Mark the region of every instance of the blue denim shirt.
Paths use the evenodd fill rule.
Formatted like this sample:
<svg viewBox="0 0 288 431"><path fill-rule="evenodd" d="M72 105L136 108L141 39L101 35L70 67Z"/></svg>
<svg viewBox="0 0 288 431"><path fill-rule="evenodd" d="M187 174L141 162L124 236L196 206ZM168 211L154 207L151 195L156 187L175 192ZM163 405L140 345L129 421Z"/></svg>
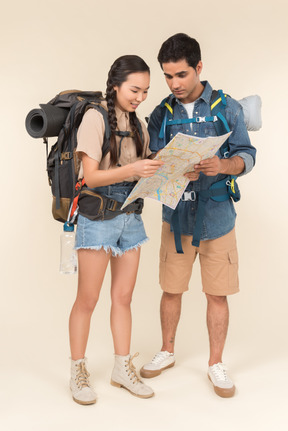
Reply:
<svg viewBox="0 0 288 431"><path fill-rule="evenodd" d="M241 176L251 171L255 163L255 158L256 150L251 144L245 124L241 105L234 99L227 97L226 115L226 119L232 132L228 140L229 148L229 153L228 157L239 156L242 158L245 164L245 168ZM148 128L150 139L150 149L154 153L161 149L179 132L200 137L218 136L213 122L208 122L174 125L168 126L166 130L166 134L168 138L166 142L158 137L163 119L163 109L159 104L152 113L149 121ZM235 224L236 214L232 198L223 202L216 202L209 198L206 206L202 229L201 240L205 240L218 238L226 234L232 230ZM195 216L198 204L197 201L184 201L180 200L178 205L181 230L182 235L193 235L196 220ZM203 81L204 90L200 97L195 101L193 116L202 116L211 116L210 101L212 93L212 88L208 82ZM226 175L208 176L200 173L199 179L188 184L186 191L192 190L196 192L202 190L206 190L214 183L224 178ZM187 111L178 99L172 96L172 101L174 113L174 119L188 118ZM163 205L162 220L170 223L173 212L171 208ZM220 151L215 154L221 159Z"/></svg>

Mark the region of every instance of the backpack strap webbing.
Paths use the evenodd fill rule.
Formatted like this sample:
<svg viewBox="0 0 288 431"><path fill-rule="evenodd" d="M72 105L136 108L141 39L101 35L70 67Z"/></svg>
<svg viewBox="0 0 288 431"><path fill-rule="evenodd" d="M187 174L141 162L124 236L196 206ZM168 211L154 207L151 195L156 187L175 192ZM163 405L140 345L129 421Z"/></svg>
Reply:
<svg viewBox="0 0 288 431"><path fill-rule="evenodd" d="M198 200L198 205L196 215L196 223L194 228L192 246L199 247L201 235L203 220L205 213L206 204L210 198L211 199L217 202L222 202L232 198L234 202L240 201L240 191L236 182L236 176L228 175L223 179L211 185L209 189L195 192L192 200ZM177 206L173 213L171 220L171 224L173 228L175 244L177 253L183 253L181 241L181 233L179 215L179 207Z"/></svg>
<svg viewBox="0 0 288 431"><path fill-rule="evenodd" d="M224 179L212 184L208 190L202 190L195 193L195 198L197 195L198 205L196 213L196 221L193 233L192 245L198 247L199 247L203 223L203 220L205 213L206 204L210 198L218 202L222 202L231 198L236 202L240 199L240 192L236 180L236 176L227 175ZM191 122L213 121L213 118L217 117L217 121L214 120L214 124L218 135L224 134L231 131L225 116L225 109L227 105L227 94L224 94L222 90L213 90L210 101L211 109L211 117L197 117L190 119L166 120L165 129L167 124L181 124ZM183 253L181 241L181 232L178 205L174 211L171 219L171 223L174 232L175 246L178 253ZM229 149L227 141L221 146L220 151L222 157L227 158L229 154Z"/></svg>

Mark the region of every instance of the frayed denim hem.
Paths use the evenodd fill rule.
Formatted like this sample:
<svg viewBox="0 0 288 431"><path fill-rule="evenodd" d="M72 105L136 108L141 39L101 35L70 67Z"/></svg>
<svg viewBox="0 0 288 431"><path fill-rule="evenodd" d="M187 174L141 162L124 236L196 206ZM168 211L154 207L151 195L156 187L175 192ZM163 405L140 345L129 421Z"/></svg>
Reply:
<svg viewBox="0 0 288 431"><path fill-rule="evenodd" d="M124 250L119 249L121 248L110 246L83 246L75 247L75 251L83 249L98 250L104 249L104 250L107 254L111 252L113 257L118 257L122 256L125 252L136 249L140 247L144 244L150 240L147 236L145 239L139 242L135 245Z"/></svg>
<svg viewBox="0 0 288 431"><path fill-rule="evenodd" d="M149 239L147 236L145 239L139 242L134 246L128 248L123 251L122 254L123 254L128 251L132 250L136 249L135 250L140 247L144 244L149 241Z"/></svg>
<svg viewBox="0 0 288 431"><path fill-rule="evenodd" d="M112 246L104 246L100 245L102 246L83 246L75 247L76 252L78 250L84 249L89 250L94 250L98 251L102 249L104 249L104 250L107 254L111 252L112 254L112 256L120 256L124 253L118 248L116 248Z"/></svg>

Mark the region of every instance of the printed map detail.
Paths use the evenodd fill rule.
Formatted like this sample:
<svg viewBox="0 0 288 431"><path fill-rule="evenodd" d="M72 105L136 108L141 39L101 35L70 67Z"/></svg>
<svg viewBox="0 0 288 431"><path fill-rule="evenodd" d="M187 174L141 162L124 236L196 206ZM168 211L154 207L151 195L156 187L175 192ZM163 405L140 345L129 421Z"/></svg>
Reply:
<svg viewBox="0 0 288 431"><path fill-rule="evenodd" d="M121 209L138 198L143 198L148 197L161 202L171 208L175 209L189 181L183 174L194 170L194 165L205 159L213 157L217 151L230 135L231 132L224 135L204 138L194 137L190 135L179 133L158 153L154 160L158 159L163 161L164 165L160 167L152 177L146 178L141 178L137 183L124 203Z"/></svg>

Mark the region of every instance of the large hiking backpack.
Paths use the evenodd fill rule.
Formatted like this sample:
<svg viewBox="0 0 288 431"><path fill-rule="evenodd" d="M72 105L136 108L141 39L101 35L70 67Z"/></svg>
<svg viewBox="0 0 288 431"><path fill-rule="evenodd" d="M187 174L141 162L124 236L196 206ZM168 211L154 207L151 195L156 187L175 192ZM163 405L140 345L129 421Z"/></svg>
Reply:
<svg viewBox="0 0 288 431"><path fill-rule="evenodd" d="M161 102L163 117L161 128L159 134L159 139L164 139L165 145L167 144L167 136L166 131L167 127L176 124L185 124L203 122L213 122L217 135L221 135L231 131L226 119L225 109L227 104L226 99L230 95L224 94L222 90L213 90L211 95L210 106L211 112L210 116L202 117L197 117L174 120L173 103L175 100L171 94ZM210 198L220 203L221 202L231 198L236 202L240 199L240 191L236 181L237 177L233 175L227 175L225 178L212 184L208 190L200 190L198 193L198 206L196 214L196 222L194 230L192 245L199 247L203 220L206 204ZM177 253L183 253L181 241L181 231L179 217L179 207L177 206L174 211L171 221L174 233L175 244ZM220 149L221 156L226 159L229 155L229 146L227 140L223 144Z"/></svg>
<svg viewBox="0 0 288 431"><path fill-rule="evenodd" d="M78 128L86 111L91 108L99 110L103 116L105 123L105 135L102 150L103 158L109 150L110 130L107 118L107 113L101 104L104 99L101 92L80 92L62 92L49 102L51 105L64 108L70 108L68 115L59 133L57 141L52 147L47 159L47 171L53 197L52 204L52 214L55 219L62 222L66 222L68 218L73 216L72 211L69 216L69 211L74 198L80 190L80 183L78 186L78 178L80 163L76 153Z"/></svg>
<svg viewBox="0 0 288 431"><path fill-rule="evenodd" d="M78 178L80 163L76 153L78 128L86 111L92 108L97 109L103 116L105 127L105 131L102 149L102 158L106 155L110 148L110 140L111 132L108 120L108 115L107 110L100 104L105 100L101 92L72 90L62 91L46 104L40 104L41 109L35 109L29 112L26 118L26 128L28 133L35 138L43 138L46 145L47 165L48 178L52 193L53 198L52 205L52 213L55 220L62 222L71 221L76 222L77 198L85 181L79 181ZM52 147L48 155L48 137L58 136L57 141ZM134 135L130 132L120 132L115 133L122 137ZM139 134L142 140L142 128L138 119L137 126Z"/></svg>

